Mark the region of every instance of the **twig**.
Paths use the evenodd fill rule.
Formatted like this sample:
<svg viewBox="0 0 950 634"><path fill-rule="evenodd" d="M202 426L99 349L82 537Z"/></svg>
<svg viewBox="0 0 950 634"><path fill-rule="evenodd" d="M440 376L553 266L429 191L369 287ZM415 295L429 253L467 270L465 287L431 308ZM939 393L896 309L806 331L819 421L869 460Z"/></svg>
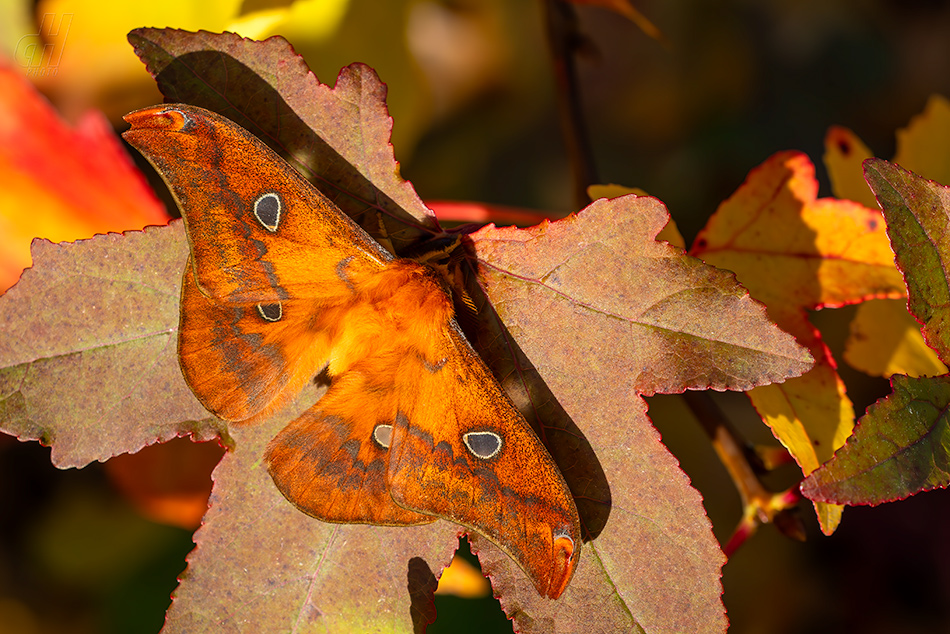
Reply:
<svg viewBox="0 0 950 634"><path fill-rule="evenodd" d="M575 62L576 54L585 40L579 30L577 16L573 6L565 0L542 0L554 70L561 123L571 167L575 203L579 209L590 203L586 187L597 182L596 172L587 129L582 112Z"/></svg>
<svg viewBox="0 0 950 634"><path fill-rule="evenodd" d="M743 510L743 516L727 543L722 548L728 558L761 524L772 523L785 535L800 540L804 539L804 528L794 510L801 497L797 484L782 492L773 493L761 481L757 471L767 471L770 465L762 461L756 451L740 442L737 433L723 413L706 392L688 391L683 395L687 405L695 415L712 441L714 449L733 480L739 493ZM770 456L770 463L780 462ZM760 469L753 467L756 462Z"/></svg>

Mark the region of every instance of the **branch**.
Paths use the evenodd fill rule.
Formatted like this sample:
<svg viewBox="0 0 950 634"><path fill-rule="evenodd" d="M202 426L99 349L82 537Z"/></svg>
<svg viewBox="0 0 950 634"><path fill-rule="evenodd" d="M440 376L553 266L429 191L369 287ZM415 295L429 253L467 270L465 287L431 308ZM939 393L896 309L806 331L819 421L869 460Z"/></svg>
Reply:
<svg viewBox="0 0 950 634"><path fill-rule="evenodd" d="M591 202L586 187L598 182L587 129L582 112L575 62L576 53L582 48L585 40L579 30L577 16L573 6L565 0L542 0L555 77L556 89L562 130L567 148L573 178L574 200L578 210Z"/></svg>

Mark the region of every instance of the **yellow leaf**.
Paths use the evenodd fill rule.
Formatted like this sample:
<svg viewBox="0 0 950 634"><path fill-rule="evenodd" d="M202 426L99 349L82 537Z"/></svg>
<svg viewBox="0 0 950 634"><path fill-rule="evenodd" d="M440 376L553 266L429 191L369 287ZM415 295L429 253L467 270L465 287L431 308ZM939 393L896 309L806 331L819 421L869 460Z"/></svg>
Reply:
<svg viewBox="0 0 950 634"><path fill-rule="evenodd" d="M907 128L897 131L897 150L893 162L926 178L945 184L950 184L950 122L950 101L939 95L932 95L928 101L923 113L913 118Z"/></svg>
<svg viewBox="0 0 950 634"><path fill-rule="evenodd" d="M56 56L57 64L34 76L46 90L56 96L57 103L70 120L81 112L96 105L111 106L106 113L113 119L142 104L125 102L121 99L103 100L103 94L124 95L130 86L137 84L142 91L153 82L125 37L130 30L143 26L171 26L190 30L205 29L215 31L223 30L237 16L242 0L214 0L202 3L190 3L183 0L167 0L163 2L122 2L118 0L40 0L37 15L53 16L52 22L40 24L41 34Z"/></svg>
<svg viewBox="0 0 950 634"><path fill-rule="evenodd" d="M646 196L650 195L646 191L639 188L633 188L611 183L612 184L595 184L588 186L587 191L588 197L592 200L596 200L600 198L605 198L609 199L628 194L635 194L639 196Z"/></svg>
<svg viewBox="0 0 950 634"><path fill-rule="evenodd" d="M873 193L863 178L862 161L873 156L870 149L849 129L833 125L827 132L824 143L825 147L824 161L835 197L854 201L872 209L877 209L878 205Z"/></svg>
<svg viewBox="0 0 950 634"><path fill-rule="evenodd" d="M38 28L41 36L55 63L38 64L31 75L55 100L68 119L75 119L81 111L94 107L102 108L113 121L130 110L160 99L146 70L127 41L128 32L141 26L172 27L188 30L232 31L246 37L263 38L281 30L312 41L326 36L338 27L348 5L348 0L308 0L297 2L287 1L283 7L262 1L260 10L241 0L212 0L200 3L172 0L161 2L121 2L117 0L41 0L36 13L44 18Z"/></svg>
<svg viewBox="0 0 950 634"><path fill-rule="evenodd" d="M803 376L778 384L758 388L748 393L753 403L778 440L786 447L807 475L827 460L841 447L853 428L854 413L832 359L817 330L808 321L804 310L852 303L871 297L898 297L904 290L903 280L894 263L881 212L851 201L817 198L818 184L814 177L814 167L805 155L791 151L774 155L753 171L732 197L722 203L694 244L692 252L711 264L734 271L753 297L765 303L772 320L809 349L817 362L814 368ZM840 517L840 509L820 505L816 510L824 532L832 533Z"/></svg>
<svg viewBox="0 0 950 634"><path fill-rule="evenodd" d="M480 571L465 559L456 554L449 566L444 569L439 581L436 594L445 595L453 595L465 598L481 598L489 595L491 591L491 586L489 582Z"/></svg>
<svg viewBox="0 0 950 634"><path fill-rule="evenodd" d="M905 299L895 300L877 300L865 302L858 307L856 315L851 324L851 334L846 344L844 357L851 366L870 375L889 377L894 374L905 374L913 377L942 375L949 371L936 354L923 340L918 322L907 312Z"/></svg>
<svg viewBox="0 0 950 634"><path fill-rule="evenodd" d="M349 0L299 0L291 3L284 9L274 9L256 12L240 18L232 24L233 30L252 37L243 30L243 24L252 20L257 21L260 34L272 35L279 34L292 41L321 41L335 33L346 14L349 7ZM268 27L263 24L263 18L273 18L274 22Z"/></svg>
<svg viewBox="0 0 950 634"><path fill-rule="evenodd" d="M845 358L852 367L873 375L888 376L897 373L916 376L941 374L947 370L920 336L919 326L907 312L902 303L876 302L859 307L845 349ZM897 131L897 151L894 162L926 178L950 185L950 101L939 95L932 95L923 112L912 119L907 127ZM877 204L863 178L862 160L872 156L871 151L851 130L832 126L825 137L825 164L836 196L858 201L875 208Z"/></svg>
<svg viewBox="0 0 950 634"><path fill-rule="evenodd" d="M922 113L912 118L907 127L897 131L897 151L892 161L926 178L950 185L950 101L939 95L931 95ZM856 201L876 209L877 203L863 179L862 161L873 156L870 149L849 129L833 125L826 134L824 160L835 196Z"/></svg>
<svg viewBox="0 0 950 634"><path fill-rule="evenodd" d="M752 404L780 441L796 459L806 476L832 457L850 435L854 425L854 410L843 383L835 370L826 347L815 337L809 347L816 359L816 368L802 376L779 384L763 386L748 392ZM841 506L818 502L815 506L821 529L826 534L832 534L840 521Z"/></svg>
<svg viewBox="0 0 950 634"><path fill-rule="evenodd" d="M714 264L729 261L722 267L735 271L744 285L771 309L781 306L812 308L844 305L872 297L899 296L904 292L903 278L895 266L881 213L850 201L816 197L818 184L814 177L814 167L805 155L795 152L784 152L775 155L753 171L735 194L723 203L697 238L692 251Z"/></svg>

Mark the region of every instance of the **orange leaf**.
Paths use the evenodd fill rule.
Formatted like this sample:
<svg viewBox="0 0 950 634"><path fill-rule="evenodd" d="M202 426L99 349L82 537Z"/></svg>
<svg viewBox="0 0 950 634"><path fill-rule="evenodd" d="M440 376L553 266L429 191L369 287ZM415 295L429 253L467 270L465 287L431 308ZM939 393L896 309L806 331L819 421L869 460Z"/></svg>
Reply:
<svg viewBox="0 0 950 634"><path fill-rule="evenodd" d="M122 454L105 462L105 468L113 482L128 499L132 501L142 515L152 520L193 530L199 526L201 519L208 507L208 499L212 487L211 472L223 455L224 451L220 444L213 442L196 443L184 438L179 438L166 443L148 446L134 454Z"/></svg>
<svg viewBox="0 0 950 634"><path fill-rule="evenodd" d="M150 224L165 224L169 217L115 136L106 120L96 112L87 113L75 129L68 127L25 78L13 67L0 63L0 292L15 282L23 268L30 266L30 241L38 236L57 241L75 240L96 234L140 228Z"/></svg>
<svg viewBox="0 0 950 634"><path fill-rule="evenodd" d="M816 329L808 321L804 310L853 303L875 297L899 297L903 292L903 281L894 264L881 213L850 201L818 198L813 166L805 155L795 152L777 153L753 171L736 193L722 204L698 237L691 252L711 264L732 270L753 296L766 304L770 317L812 351L817 367L801 377L750 391L749 395L761 416L807 474L829 459L852 431L854 414L834 362ZM818 513L825 533L834 531L841 509L818 505Z"/></svg>

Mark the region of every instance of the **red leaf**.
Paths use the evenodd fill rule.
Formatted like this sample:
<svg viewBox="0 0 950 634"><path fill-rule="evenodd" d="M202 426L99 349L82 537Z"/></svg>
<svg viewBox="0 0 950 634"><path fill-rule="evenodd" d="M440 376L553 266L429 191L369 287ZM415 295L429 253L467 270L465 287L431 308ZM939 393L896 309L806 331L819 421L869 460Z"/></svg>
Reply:
<svg viewBox="0 0 950 634"><path fill-rule="evenodd" d="M75 129L70 128L14 67L0 62L0 292L11 286L30 263L29 243L36 236L58 241L91 237L95 234L139 228L152 224L165 224L170 218L132 162L104 117L98 112L88 112Z"/></svg>

